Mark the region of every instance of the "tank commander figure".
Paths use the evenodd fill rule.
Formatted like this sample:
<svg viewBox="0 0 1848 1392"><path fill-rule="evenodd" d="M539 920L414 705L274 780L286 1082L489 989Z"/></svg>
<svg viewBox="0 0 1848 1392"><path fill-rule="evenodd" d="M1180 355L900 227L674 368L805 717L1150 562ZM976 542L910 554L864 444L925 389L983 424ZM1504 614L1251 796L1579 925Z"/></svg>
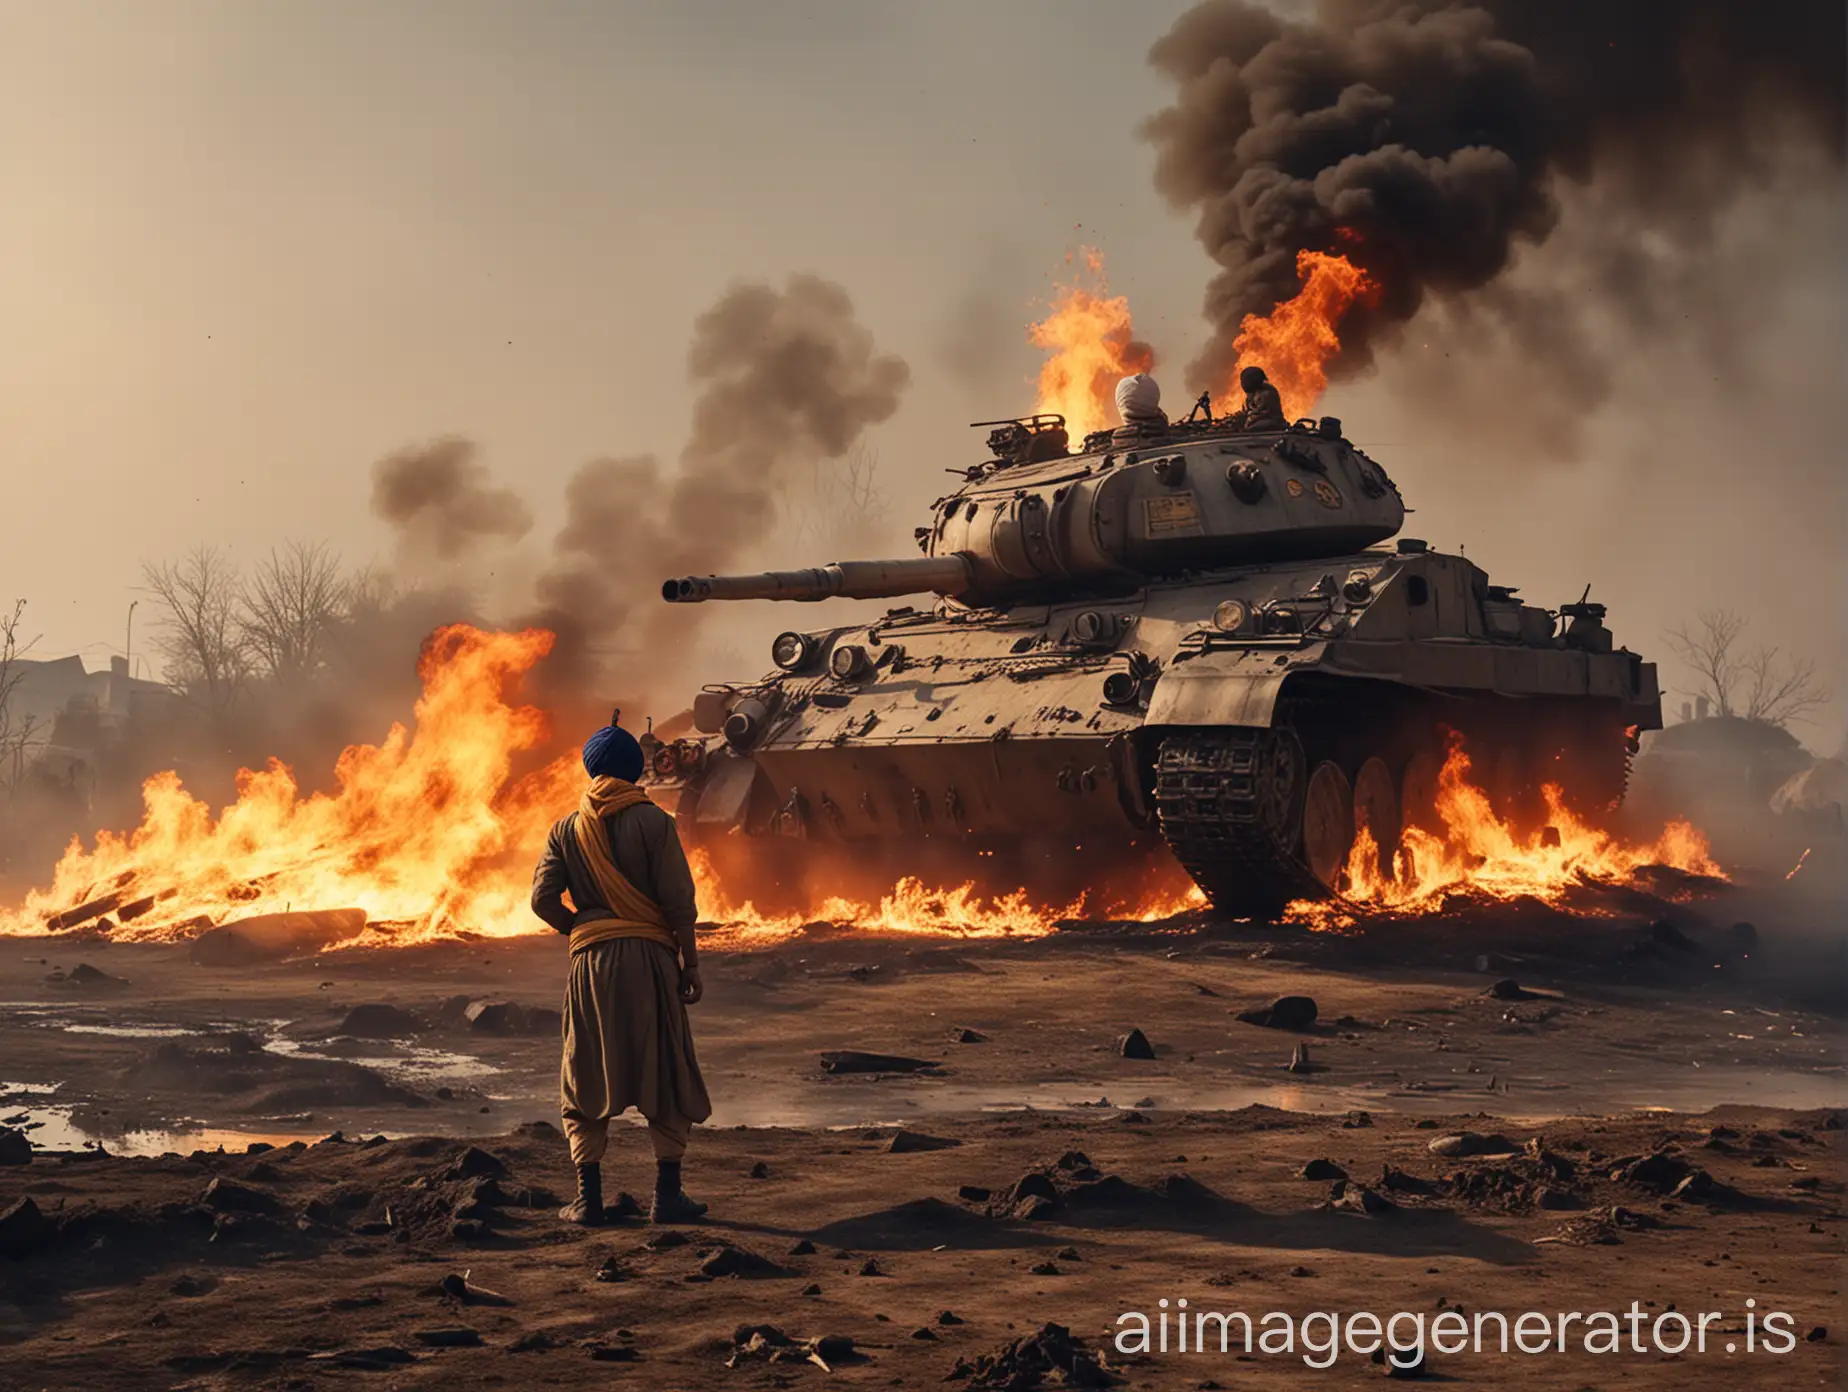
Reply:
<svg viewBox="0 0 1848 1392"><path fill-rule="evenodd" d="M645 770L641 745L613 720L587 740L581 757L591 780L577 810L554 823L534 878L532 908L543 921L570 939L570 968L564 1006L561 1113L578 1179L577 1199L559 1212L564 1221L596 1227L605 1221L600 1166L611 1120L634 1106L646 1120L657 1169L650 1220L661 1224L693 1221L707 1209L684 1194L680 1173L691 1127L712 1112L685 1009L703 996L694 931L697 914L694 882L672 818L635 784Z"/></svg>
<svg viewBox="0 0 1848 1392"><path fill-rule="evenodd" d="M1287 426L1279 393L1269 381L1263 369L1254 365L1246 367L1240 372L1239 381L1245 396L1245 405L1228 419L1234 429L1251 432L1284 430Z"/></svg>
<svg viewBox="0 0 1848 1392"><path fill-rule="evenodd" d="M1113 434L1113 440L1130 441L1143 436L1164 433L1169 420L1160 407L1160 388L1152 376L1141 372L1121 378L1114 392L1116 406L1123 423Z"/></svg>

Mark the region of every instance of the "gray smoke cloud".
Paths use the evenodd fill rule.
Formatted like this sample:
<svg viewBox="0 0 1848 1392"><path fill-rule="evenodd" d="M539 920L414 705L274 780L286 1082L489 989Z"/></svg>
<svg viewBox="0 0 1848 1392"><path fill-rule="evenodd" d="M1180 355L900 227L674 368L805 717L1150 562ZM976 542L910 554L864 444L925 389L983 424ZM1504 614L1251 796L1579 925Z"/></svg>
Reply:
<svg viewBox="0 0 1848 1392"><path fill-rule="evenodd" d="M1844 147L1844 7L1812 0L1634 0L1618 5L1549 0L1322 0L1309 21L1291 21L1246 0L1208 0L1187 13L1151 48L1150 61L1175 84L1175 100L1143 129L1158 151L1157 187L1172 205L1195 212L1197 236L1218 266L1205 301L1213 336L1191 371L1195 386L1223 386L1235 364L1232 344L1244 315L1266 313L1296 292L1298 251L1340 251L1369 270L1381 289L1344 321L1336 376L1361 370L1426 305L1439 300L1459 354L1486 335L1510 339L1530 363L1531 385L1580 406L1599 397L1610 339L1580 309L1588 303L1635 333L1693 330L1723 357L1732 336L1737 303L1700 284L1701 259L1728 207L1781 176L1798 147L1839 171ZM1595 186L1602 232L1572 287L1499 284L1523 248L1544 243L1560 224L1563 189Z"/></svg>
<svg viewBox="0 0 1848 1392"><path fill-rule="evenodd" d="M538 621L560 636L546 675L564 691L643 690L666 674L663 654L685 650L698 612L667 607L659 598L661 581L673 574L733 569L754 550L777 515L779 497L804 481L815 458L841 458L867 431L895 414L910 376L903 359L880 352L842 286L800 273L779 289L758 283L734 287L696 321L687 361L690 381L698 388L688 441L671 476L653 457L598 459L580 468L566 487L566 519L536 585Z"/></svg>
<svg viewBox="0 0 1848 1392"><path fill-rule="evenodd" d="M463 557L484 539L517 540L529 533L534 518L527 504L510 489L494 486L473 442L457 437L444 437L394 453L373 466L372 513L393 528L401 559L453 561Z"/></svg>

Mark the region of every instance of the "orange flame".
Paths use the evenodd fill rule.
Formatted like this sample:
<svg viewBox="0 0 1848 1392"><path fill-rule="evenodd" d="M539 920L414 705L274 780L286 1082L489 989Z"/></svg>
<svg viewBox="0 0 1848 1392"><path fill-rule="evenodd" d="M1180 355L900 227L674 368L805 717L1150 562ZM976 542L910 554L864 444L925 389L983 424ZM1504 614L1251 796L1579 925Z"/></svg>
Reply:
<svg viewBox="0 0 1848 1392"><path fill-rule="evenodd" d="M1114 392L1121 377L1152 369L1153 353L1147 344L1134 339L1128 299L1109 295L1101 251L1081 248L1089 283L1082 278L1060 288L1048 316L1027 329L1031 343L1052 353L1039 372L1037 412L1062 414L1074 447L1087 434L1118 425Z"/></svg>
<svg viewBox="0 0 1848 1392"><path fill-rule="evenodd" d="M1297 267L1302 289L1291 299L1277 306L1268 316L1246 315L1233 344L1239 368L1255 365L1263 369L1281 397L1285 418L1293 421L1310 415L1327 385L1326 363L1341 345L1335 328L1353 302L1377 291L1377 283L1342 255L1305 250L1298 252ZM1217 410L1235 410L1244 400L1235 373Z"/></svg>
<svg viewBox="0 0 1848 1392"><path fill-rule="evenodd" d="M1565 804L1560 788L1549 783L1541 790L1547 807L1546 825L1524 836L1494 811L1487 793L1470 778L1471 763L1459 739L1453 739L1438 780L1434 811L1442 836L1412 824L1404 829L1396 855L1386 867L1371 832L1363 828L1354 841L1344 873L1342 898L1326 901L1301 901L1291 906L1290 916L1312 927L1340 927L1368 910L1413 916L1440 912L1455 895L1503 901L1525 896L1559 904L1570 890L1597 883L1622 883L1645 869L1664 868L1715 879L1725 879L1702 834L1686 820L1671 820L1653 842L1630 845L1578 818Z"/></svg>
<svg viewBox="0 0 1848 1392"><path fill-rule="evenodd" d="M336 765L337 791L302 797L292 770L278 762L239 774L237 800L216 817L168 771L144 784L145 820L128 836L101 831L90 850L74 840L55 869L52 883L12 909L0 908L0 934L43 934L78 905L91 906L82 920L121 940L174 940L256 914L356 907L366 914L367 930L350 944L408 943L464 933L504 936L550 931L528 908L531 870L553 821L575 805L584 781L577 759L567 755L526 776L515 776L516 759L548 736L547 715L512 699L520 680L552 648L553 634L538 630L506 634L457 625L438 630L426 645L418 668L424 684L412 731L395 724L379 746L349 746ZM704 917L724 924L717 941L737 945L777 941L816 923L849 925L858 932L986 936L1043 934L1085 910L1084 898L1057 907L1034 903L1024 890L984 896L972 882L943 890L906 877L876 901L830 896L811 911L777 917L731 900L703 853L692 855ZM1199 905L1198 892L1169 881L1109 909L1111 917L1153 921Z"/></svg>
<svg viewBox="0 0 1848 1392"><path fill-rule="evenodd" d="M525 779L512 778L514 757L544 740L548 724L542 711L506 700L508 689L552 648L553 634L540 630L497 634L459 625L439 629L427 643L418 667L425 687L415 709L415 733L394 724L382 744L350 746L336 764L337 792L300 797L292 770L273 759L263 771L240 770L237 800L214 820L207 806L187 793L176 773L158 773L144 784L145 820L126 837L102 831L89 852L75 841L59 862L50 888L29 894L18 911L0 913L0 932L42 932L48 915L110 893L128 907L146 895L158 900L111 931L123 940L183 937L212 922L292 909L358 908L405 940L469 930L496 936L530 929L526 890L502 858L540 845L561 800L569 806L571 766L563 760Z"/></svg>

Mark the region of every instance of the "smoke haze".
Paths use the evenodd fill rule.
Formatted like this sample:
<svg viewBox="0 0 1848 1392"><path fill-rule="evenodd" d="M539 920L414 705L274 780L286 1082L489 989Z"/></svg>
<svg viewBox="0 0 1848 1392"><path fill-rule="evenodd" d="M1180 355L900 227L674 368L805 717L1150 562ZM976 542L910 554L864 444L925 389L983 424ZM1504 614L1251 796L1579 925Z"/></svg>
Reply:
<svg viewBox="0 0 1848 1392"><path fill-rule="evenodd" d="M571 720L603 708L615 699L684 698L685 659L703 612L662 605L659 584L672 574L734 570L761 546L785 496L812 483L816 461L839 459L897 410L910 375L903 359L879 352L843 287L813 275L797 274L780 289L767 284L735 285L696 320L685 365L696 390L688 440L672 473L652 454L595 458L572 473L564 489L564 520L537 566L530 605L517 621L550 628L559 640L537 677L545 703ZM530 529L533 513L526 500L493 482L469 441L449 438L394 454L374 467L373 511L394 528L399 556L467 561L479 541L517 539Z"/></svg>

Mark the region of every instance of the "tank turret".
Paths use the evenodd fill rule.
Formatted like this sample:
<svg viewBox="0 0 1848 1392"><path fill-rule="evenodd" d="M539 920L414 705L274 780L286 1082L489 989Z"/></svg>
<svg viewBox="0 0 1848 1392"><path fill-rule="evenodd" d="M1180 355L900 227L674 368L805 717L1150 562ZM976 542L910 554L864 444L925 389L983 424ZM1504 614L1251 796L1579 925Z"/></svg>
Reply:
<svg viewBox="0 0 1848 1392"><path fill-rule="evenodd" d="M1151 578L1257 563L1349 554L1395 535L1406 514L1396 487L1380 466L1346 440L1332 417L1265 434L1238 434L1209 422L1182 422L1137 434L1089 454L1050 456L1034 442L1065 437L1057 417L1029 417L992 432L989 443L998 456L966 470L964 485L932 505L932 524L916 531L925 560L846 562L811 570L744 576L683 577L663 583L663 597L671 602L761 598L813 601L834 596L879 597L934 593L977 603L1078 592L1129 590Z"/></svg>

